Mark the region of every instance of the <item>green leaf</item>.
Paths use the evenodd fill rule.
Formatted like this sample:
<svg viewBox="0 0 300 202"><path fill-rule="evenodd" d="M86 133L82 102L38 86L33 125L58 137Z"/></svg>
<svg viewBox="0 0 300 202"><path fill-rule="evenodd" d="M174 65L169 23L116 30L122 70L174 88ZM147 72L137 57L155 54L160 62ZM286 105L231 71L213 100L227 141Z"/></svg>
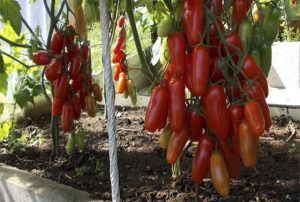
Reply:
<svg viewBox="0 0 300 202"><path fill-rule="evenodd" d="M7 74L5 73L0 73L0 93L6 94L7 86Z"/></svg>
<svg viewBox="0 0 300 202"><path fill-rule="evenodd" d="M0 116L3 112L4 108L4 104L0 102Z"/></svg>
<svg viewBox="0 0 300 202"><path fill-rule="evenodd" d="M20 106L21 110L24 106L26 106L27 103L30 102L34 104L34 101L32 96L31 95L29 90L27 89L23 89L19 91L14 94L14 99L15 97L16 103Z"/></svg>
<svg viewBox="0 0 300 202"><path fill-rule="evenodd" d="M3 57L0 53L0 73L5 73L4 62Z"/></svg>
<svg viewBox="0 0 300 202"><path fill-rule="evenodd" d="M16 0L0 0L0 15L2 15L4 20L5 21L9 21L15 32L19 35L20 35L21 30L22 20L20 10L21 10L20 6Z"/></svg>
<svg viewBox="0 0 300 202"><path fill-rule="evenodd" d="M40 95L42 92L42 86L40 85L36 85L32 90L32 96L34 97Z"/></svg>

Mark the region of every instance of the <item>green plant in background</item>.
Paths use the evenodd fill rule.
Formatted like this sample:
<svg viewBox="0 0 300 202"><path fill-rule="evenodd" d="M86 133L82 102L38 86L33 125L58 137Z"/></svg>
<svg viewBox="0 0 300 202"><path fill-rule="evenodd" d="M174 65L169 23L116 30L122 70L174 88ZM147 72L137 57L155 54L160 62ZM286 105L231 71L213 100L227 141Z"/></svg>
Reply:
<svg viewBox="0 0 300 202"><path fill-rule="evenodd" d="M279 36L280 40L280 41L291 42L300 41L300 28L296 28L289 23L290 22L284 21L281 23L282 31L280 38Z"/></svg>
<svg viewBox="0 0 300 202"><path fill-rule="evenodd" d="M82 166L80 167L76 167L75 170L75 174L77 177L81 177L86 173L88 168L86 166Z"/></svg>
<svg viewBox="0 0 300 202"><path fill-rule="evenodd" d="M98 160L97 158L96 160L96 164L94 172L98 174L99 176L103 176L104 172L104 168L105 170L103 162Z"/></svg>

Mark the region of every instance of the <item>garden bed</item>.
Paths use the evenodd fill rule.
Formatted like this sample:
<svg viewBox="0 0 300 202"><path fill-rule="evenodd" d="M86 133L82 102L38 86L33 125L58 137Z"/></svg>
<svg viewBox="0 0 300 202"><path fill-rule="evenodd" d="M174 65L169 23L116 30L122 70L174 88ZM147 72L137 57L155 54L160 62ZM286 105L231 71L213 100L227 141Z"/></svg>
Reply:
<svg viewBox="0 0 300 202"><path fill-rule="evenodd" d="M64 134L60 134L60 155L55 158L51 158L50 117L43 117L37 122L27 121L20 130L31 142L23 140L21 144L15 145L16 153L11 153L5 148L6 142L0 143L0 162L25 170L35 175L49 179L90 193L93 199L111 200L110 190L108 144L107 121L101 116L90 118L84 113L80 123L86 132L86 147L82 153L77 152L72 156L68 156L64 149L66 138ZM192 201L195 195L194 190L194 185L189 175L192 155L188 150L183 157L181 163L182 176L176 180L172 179L171 167L166 163L164 150L160 149L158 143L159 134L149 134L143 130L144 108L117 107L116 113L118 152L118 162L120 177L121 198L125 201ZM286 118L282 117L274 120L274 125L270 131L260 138L260 149L258 163L256 169L258 173L255 176L255 169L242 169L241 180L231 181L230 196L221 200L228 201L300 201L300 122L291 122ZM200 198L204 201L217 201L221 199L213 187L210 179L206 179L200 185ZM294 130L296 134L288 141L287 140Z"/></svg>

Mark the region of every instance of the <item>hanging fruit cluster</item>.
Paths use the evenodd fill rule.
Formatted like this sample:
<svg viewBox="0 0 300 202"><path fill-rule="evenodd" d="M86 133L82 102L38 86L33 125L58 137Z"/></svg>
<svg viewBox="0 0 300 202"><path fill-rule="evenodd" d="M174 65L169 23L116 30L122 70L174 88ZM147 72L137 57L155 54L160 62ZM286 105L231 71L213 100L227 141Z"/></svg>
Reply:
<svg viewBox="0 0 300 202"><path fill-rule="evenodd" d="M119 35L117 39L113 48L113 56L112 61L115 65L114 71L113 74L113 79L118 82L117 83L116 89L116 93L121 94L123 94L123 97L126 98L130 97L132 104L135 106L137 102L136 88L135 87L133 80L129 79L128 70L125 51L126 47L125 41L126 37L126 30L125 17L121 15L118 20L118 27L120 28Z"/></svg>
<svg viewBox="0 0 300 202"><path fill-rule="evenodd" d="M269 93L266 77L270 68L270 53L262 50L265 41L269 52L270 47L278 33L277 14L278 7L272 1L261 24L253 19L251 9L255 6L261 7L258 1L240 0L226 1L212 0L206 1L186 0L177 6L174 17L169 15L158 27L158 36L164 37L161 52L160 60L163 65L163 72L152 91L145 117L145 129L151 132L163 129L159 141L160 145L167 150L167 163L175 164L188 140L197 142L198 145L193 157L191 175L194 182L201 182L210 170L213 185L222 196L227 196L229 192L229 178L238 179L240 175L240 158L247 169L256 165L259 148L259 136L263 135L264 131L268 131L272 124L268 106L265 100ZM258 46L259 50L260 60L252 54ZM256 27L263 36L259 36L255 31ZM230 14L231 18L226 18L226 14Z"/></svg>
<svg viewBox="0 0 300 202"><path fill-rule="evenodd" d="M52 104L52 114L56 116L61 116L61 127L65 133L66 132L72 130L73 120L79 120L82 110L86 109L90 117L95 117L97 112L96 101L101 102L102 100L102 91L99 85L93 82L92 75L92 70L89 64L90 51L87 43L76 42L75 38L77 34L72 25L68 25L65 29L62 29L55 32L51 41L49 50L41 50L34 53L32 59L37 65L46 65L45 70L45 76L53 85L53 92L54 92Z"/></svg>

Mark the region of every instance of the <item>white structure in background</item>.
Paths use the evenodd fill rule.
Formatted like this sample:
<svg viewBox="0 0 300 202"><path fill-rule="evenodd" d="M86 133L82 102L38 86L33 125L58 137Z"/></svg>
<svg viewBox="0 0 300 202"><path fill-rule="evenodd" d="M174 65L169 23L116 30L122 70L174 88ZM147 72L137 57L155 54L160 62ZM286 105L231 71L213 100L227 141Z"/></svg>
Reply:
<svg viewBox="0 0 300 202"><path fill-rule="evenodd" d="M279 116L283 114L288 116L295 120L300 121L300 42L275 42L272 47L272 67L269 74L268 78L268 82L270 87L270 92L267 101L269 105L272 116Z"/></svg>

